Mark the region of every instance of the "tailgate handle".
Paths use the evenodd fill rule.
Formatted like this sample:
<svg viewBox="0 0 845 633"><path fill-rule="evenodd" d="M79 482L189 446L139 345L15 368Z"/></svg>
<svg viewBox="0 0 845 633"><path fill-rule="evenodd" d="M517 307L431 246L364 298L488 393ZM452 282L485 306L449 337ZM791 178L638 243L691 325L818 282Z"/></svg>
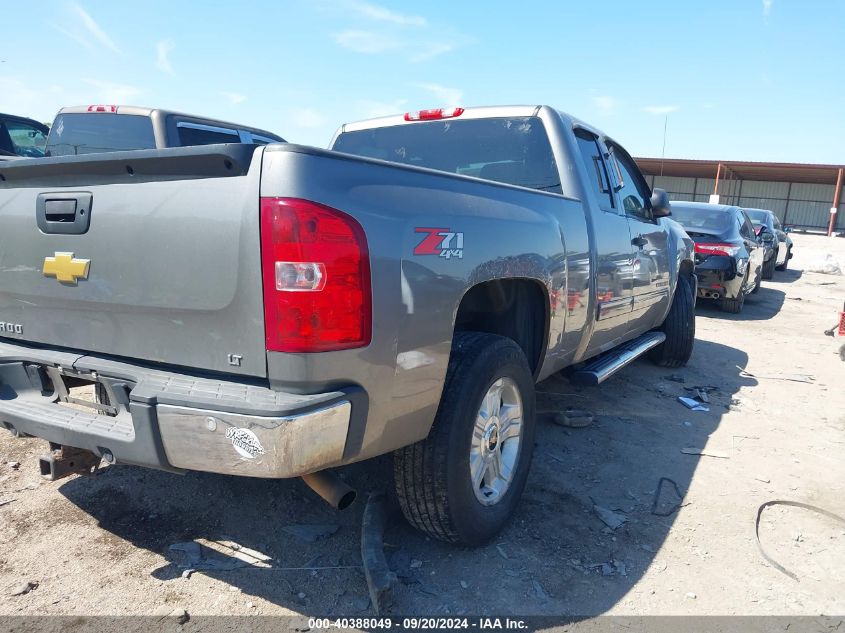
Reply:
<svg viewBox="0 0 845 633"><path fill-rule="evenodd" d="M57 192L55 193L42 193L37 196L36 203L36 218L38 227L43 233L54 234L82 234L87 232L90 223L93 195L89 192Z"/></svg>

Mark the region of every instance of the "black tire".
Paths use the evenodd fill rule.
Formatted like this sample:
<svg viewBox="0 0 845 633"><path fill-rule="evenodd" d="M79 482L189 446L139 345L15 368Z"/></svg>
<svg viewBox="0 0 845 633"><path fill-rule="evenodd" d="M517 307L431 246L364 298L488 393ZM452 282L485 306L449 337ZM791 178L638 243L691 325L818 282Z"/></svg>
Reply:
<svg viewBox="0 0 845 633"><path fill-rule="evenodd" d="M741 289L738 297L734 299L726 298L728 297L722 298L720 306L722 311L730 313L737 314L741 312L744 306L745 298L744 288Z"/></svg>
<svg viewBox="0 0 845 633"><path fill-rule="evenodd" d="M514 341L506 337L476 332L460 332L455 334L443 392L433 426L426 439L394 452L394 482L399 504L405 517L413 526L437 539L453 543L472 546L487 542L499 532L513 514L521 496L529 471L534 442L535 408L534 380L524 353ZM512 480L500 500L493 505L484 505L477 499L470 477L470 450L475 423L483 399L494 382L503 376L513 379L521 398L523 423Z"/></svg>
<svg viewBox="0 0 845 633"><path fill-rule="evenodd" d="M781 271L786 271L788 267L788 263L791 256L791 248L788 248L784 262L781 264L776 266L776 270Z"/></svg>
<svg viewBox="0 0 845 633"><path fill-rule="evenodd" d="M776 252L768 261L765 261L762 267L762 279L768 280L772 279L774 274L776 264L777 254Z"/></svg>
<svg viewBox="0 0 845 633"><path fill-rule="evenodd" d="M658 329L666 334L666 340L648 352L650 360L660 366L674 368L680 367L686 364L692 354L695 338L695 299L693 295L693 284L688 276L681 274L678 278L678 282L670 309L665 320Z"/></svg>

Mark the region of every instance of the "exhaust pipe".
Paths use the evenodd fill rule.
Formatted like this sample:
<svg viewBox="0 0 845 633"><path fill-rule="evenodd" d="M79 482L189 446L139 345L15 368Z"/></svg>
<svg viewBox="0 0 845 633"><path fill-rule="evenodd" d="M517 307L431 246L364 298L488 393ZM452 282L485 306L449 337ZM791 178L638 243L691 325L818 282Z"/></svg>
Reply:
<svg viewBox="0 0 845 633"><path fill-rule="evenodd" d="M325 470L301 476L302 480L316 493L329 504L335 508L341 510L348 508L356 499L357 493L349 486L340 479L335 472L329 470Z"/></svg>

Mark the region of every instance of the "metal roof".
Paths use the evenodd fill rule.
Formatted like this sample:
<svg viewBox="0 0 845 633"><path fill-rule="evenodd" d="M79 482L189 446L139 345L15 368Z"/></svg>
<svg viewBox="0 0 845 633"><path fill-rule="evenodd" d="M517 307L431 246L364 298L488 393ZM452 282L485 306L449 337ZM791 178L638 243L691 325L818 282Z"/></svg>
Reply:
<svg viewBox="0 0 845 633"><path fill-rule="evenodd" d="M726 179L731 178L744 180L772 181L821 184L836 184L838 169L845 169L845 165L735 161L647 158L634 158L641 170L647 175L684 177L715 178L718 167L721 163L721 178Z"/></svg>

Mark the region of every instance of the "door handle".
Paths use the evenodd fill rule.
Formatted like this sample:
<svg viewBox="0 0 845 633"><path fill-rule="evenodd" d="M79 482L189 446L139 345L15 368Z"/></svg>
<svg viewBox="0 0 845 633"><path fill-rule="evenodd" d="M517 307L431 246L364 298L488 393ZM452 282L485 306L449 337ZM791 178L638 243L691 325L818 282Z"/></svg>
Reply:
<svg viewBox="0 0 845 633"><path fill-rule="evenodd" d="M631 240L631 243L641 249L648 243L648 240L641 235L639 235Z"/></svg>

